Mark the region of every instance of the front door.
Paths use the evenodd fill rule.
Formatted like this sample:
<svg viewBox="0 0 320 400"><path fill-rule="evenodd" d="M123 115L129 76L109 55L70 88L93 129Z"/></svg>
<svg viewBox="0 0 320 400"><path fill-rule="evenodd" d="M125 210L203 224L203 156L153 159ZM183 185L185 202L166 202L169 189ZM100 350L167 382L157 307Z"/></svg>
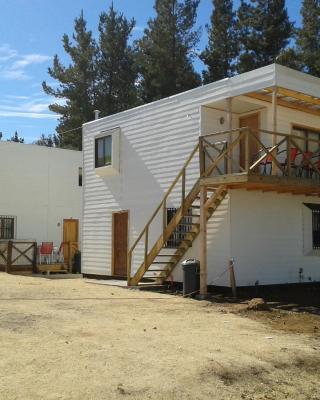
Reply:
<svg viewBox="0 0 320 400"><path fill-rule="evenodd" d="M244 117L240 117L239 122L240 128L247 127L251 130L251 134L259 138L260 119L258 113L252 114ZM259 146L257 142L252 138L249 142L249 166L258 158L258 154ZM245 139L240 140L240 166L245 169Z"/></svg>
<svg viewBox="0 0 320 400"><path fill-rule="evenodd" d="M128 211L122 211L120 212L114 212L112 215L112 274L116 276L120 276L124 277L127 276L127 264L128 242L128 218L129 214Z"/></svg>
<svg viewBox="0 0 320 400"><path fill-rule="evenodd" d="M63 243L64 241L63 250L65 263L69 261L69 244L70 242L71 255L71 259L76 251L77 249L78 251L79 231L78 233L79 227L79 220L77 219L64 219L63 222Z"/></svg>

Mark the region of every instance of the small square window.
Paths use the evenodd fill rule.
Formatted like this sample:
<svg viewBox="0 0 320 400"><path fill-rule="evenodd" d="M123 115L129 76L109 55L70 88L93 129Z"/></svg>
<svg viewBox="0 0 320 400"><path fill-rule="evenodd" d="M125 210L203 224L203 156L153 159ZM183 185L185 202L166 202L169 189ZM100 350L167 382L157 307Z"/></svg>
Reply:
<svg viewBox="0 0 320 400"><path fill-rule="evenodd" d="M112 165L112 137L113 136L109 135L108 136L100 137L95 139L95 168L98 168Z"/></svg>
<svg viewBox="0 0 320 400"><path fill-rule="evenodd" d="M320 204L306 203L304 204L311 210L312 216L312 249L315 250L319 250L320 248Z"/></svg>
<svg viewBox="0 0 320 400"><path fill-rule="evenodd" d="M15 231L15 217L11 216L0 216L0 239L14 239Z"/></svg>

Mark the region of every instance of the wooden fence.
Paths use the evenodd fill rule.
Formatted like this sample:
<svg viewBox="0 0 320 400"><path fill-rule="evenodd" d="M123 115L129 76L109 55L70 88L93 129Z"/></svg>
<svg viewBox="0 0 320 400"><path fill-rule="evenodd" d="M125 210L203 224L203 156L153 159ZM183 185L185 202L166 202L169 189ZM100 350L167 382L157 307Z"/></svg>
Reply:
<svg viewBox="0 0 320 400"><path fill-rule="evenodd" d="M0 240L0 270L8 273L21 271L26 272L37 272L37 243L32 241L5 240Z"/></svg>

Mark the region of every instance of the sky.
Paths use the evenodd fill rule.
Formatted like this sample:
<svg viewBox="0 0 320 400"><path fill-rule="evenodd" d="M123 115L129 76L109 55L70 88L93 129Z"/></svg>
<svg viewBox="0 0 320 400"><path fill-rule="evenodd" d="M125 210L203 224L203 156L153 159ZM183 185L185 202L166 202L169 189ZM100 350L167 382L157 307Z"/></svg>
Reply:
<svg viewBox="0 0 320 400"><path fill-rule="evenodd" d="M65 32L71 37L73 30L74 20L83 9L88 28L92 30L96 37L99 14L110 6L111 0L0 0L0 131L6 139L12 136L17 129L19 135L24 137L26 142L31 143L39 138L41 134L49 135L55 132L58 116L48 111L48 106L54 100L43 92L41 83L45 80L52 85L56 84L47 73L48 69L52 64L53 55L58 54L63 63L67 64L68 60L63 51L61 39ZM114 7L125 14L127 18L135 17L136 25L133 35L133 40L141 36L149 18L154 16L153 4L155 0L114 0ZM202 35L198 48L200 52L206 45L206 31L205 26L209 21L212 8L212 0L200 0L197 22L197 26L202 26ZM290 18L299 25L301 0L286 0ZM196 61L195 68L200 72L203 68L202 62ZM234 7L238 6L240 0L234 0Z"/></svg>

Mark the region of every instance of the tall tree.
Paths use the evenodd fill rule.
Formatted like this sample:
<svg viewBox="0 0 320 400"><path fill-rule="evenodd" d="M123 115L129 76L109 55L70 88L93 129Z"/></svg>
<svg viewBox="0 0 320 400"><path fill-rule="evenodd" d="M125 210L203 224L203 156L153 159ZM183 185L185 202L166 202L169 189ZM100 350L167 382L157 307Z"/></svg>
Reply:
<svg viewBox="0 0 320 400"><path fill-rule="evenodd" d="M54 135L49 134L48 136L41 134L40 138L33 143L41 146L52 147L60 147L59 137L58 136L54 134Z"/></svg>
<svg viewBox="0 0 320 400"><path fill-rule="evenodd" d="M87 30L83 12L81 12L80 17L75 20L73 39L73 44L68 35L65 34L62 39L65 52L70 56L71 62L67 67L62 65L57 54L54 56L53 67L48 69L48 74L60 83L57 89L43 82L43 89L47 94L55 97L60 100L49 106L50 110L61 115L56 131L61 134L61 146L68 148L81 149L82 142L81 133L81 125L93 119L94 118L95 100L96 69L95 64L97 48L91 32ZM62 133L66 131L71 131L67 133Z"/></svg>
<svg viewBox="0 0 320 400"><path fill-rule="evenodd" d="M97 103L102 115L103 116L122 111L137 105L137 92L136 85L137 73L134 66L135 61L135 57L133 49L128 43L133 29L135 25L135 19L128 20L122 13L117 13L112 4L108 12L100 14L99 27L99 47L97 67L98 71L98 95Z"/></svg>
<svg viewBox="0 0 320 400"><path fill-rule="evenodd" d="M287 46L294 32L294 28L293 24L289 19L288 13L285 4L285 0L249 0L249 4L246 0L241 0L240 6L237 13L238 19L238 29L240 45L240 55L237 67L238 72L241 73L276 62L277 58Z"/></svg>
<svg viewBox="0 0 320 400"><path fill-rule="evenodd" d="M302 19L302 27L298 30L297 41L297 51L302 62L304 70L312 75L320 77L320 0L303 0L301 11Z"/></svg>
<svg viewBox="0 0 320 400"><path fill-rule="evenodd" d="M6 140L9 141L19 143L24 143L24 139L23 137L19 137L18 133L16 130L14 134L10 139Z"/></svg>
<svg viewBox="0 0 320 400"><path fill-rule="evenodd" d="M140 82L141 94L143 101L149 102L155 100L181 92L195 87L201 84L200 76L195 71L192 64L195 47L199 40L199 31L192 30L196 20L197 10L200 0L156 0L155 5L156 17L148 20L148 28L145 29L143 38L138 42L139 56L139 65L141 77Z"/></svg>
<svg viewBox="0 0 320 400"><path fill-rule="evenodd" d="M212 0L213 6L213 11L211 17L211 26L206 26L208 33L208 45L200 56L201 60L205 63L208 69L203 72L203 77L204 83L212 82L221 79L232 76L234 72L234 66L233 61L237 54L237 37L235 27L235 14L233 11L233 0Z"/></svg>

